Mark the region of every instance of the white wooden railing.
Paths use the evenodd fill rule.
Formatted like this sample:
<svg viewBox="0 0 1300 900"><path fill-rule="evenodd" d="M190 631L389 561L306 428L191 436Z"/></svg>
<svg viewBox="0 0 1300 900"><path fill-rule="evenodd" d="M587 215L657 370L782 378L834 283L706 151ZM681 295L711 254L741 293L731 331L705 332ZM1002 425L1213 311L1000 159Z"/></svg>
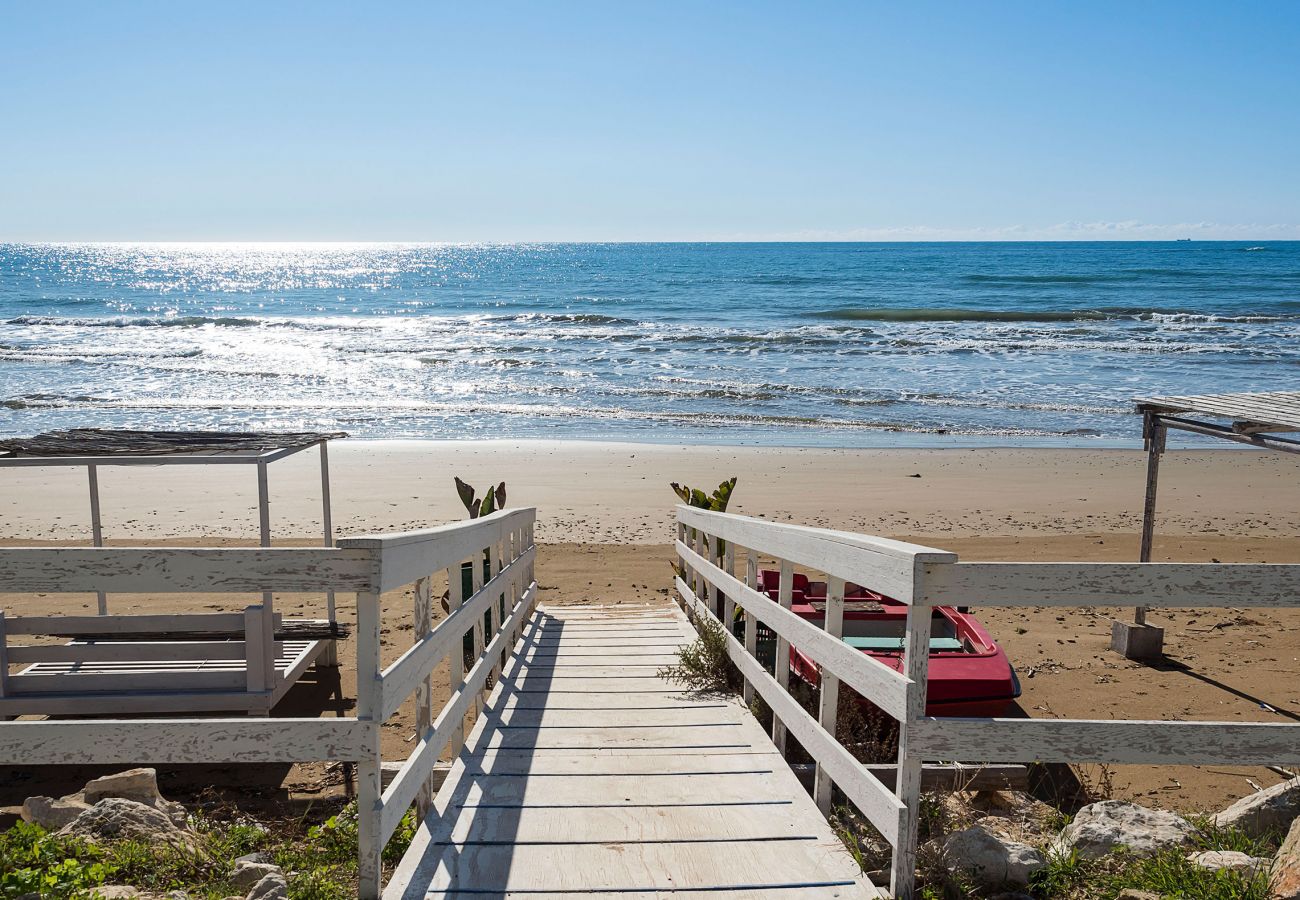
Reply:
<svg viewBox="0 0 1300 900"><path fill-rule="evenodd" d="M359 889L362 900L379 897L382 850L414 801L419 816L427 815L433 797L429 778L442 752L450 746L453 757L459 753L464 741L464 719L472 703L481 708L490 675L495 681L536 604L534 508L500 512L469 522L421 531L342 540L339 547L375 552L382 571L372 589L358 594L358 718L374 724L366 751L358 765ZM380 593L413 583L415 587L415 644L388 668L380 668ZM386 790L381 790L380 726L415 694L417 744ZM450 614L435 628L430 628L433 577L445 570L450 589ZM431 701L431 672L445 658L449 660L451 693L445 705L436 714ZM466 670L461 645L467 632L473 632L473 664ZM472 570L472 590L465 596L461 566L467 562ZM485 581L482 562L486 550L490 556L490 578Z"/></svg>
<svg viewBox="0 0 1300 900"><path fill-rule="evenodd" d="M830 813L833 786L839 789L893 846L890 893L899 898L912 898L923 761L973 764L1026 762L1257 765L1300 764L1300 725L1260 723L933 718L925 715L932 607L942 605L1009 606L1300 607L1300 565L1104 563L962 563L954 553L882 538L785 524L680 506L677 511L678 590L685 608L724 627L730 656L744 677L746 701L756 692L773 712L773 739L782 749L788 732L816 762L814 797L824 813ZM846 580L908 604L901 674L847 645L841 640ZM844 683L899 722L897 777L892 791L835 740L839 684ZM827 575L825 629L790 612L795 566ZM820 705L815 719L789 693L789 653L792 646L816 662L820 670ZM757 556L775 557L781 570L777 603L758 590ZM774 672L756 657L757 622L778 635ZM745 617L744 644L734 637L730 625L737 610ZM747 563L743 580L736 577L737 550L743 548Z"/></svg>
<svg viewBox="0 0 1300 900"><path fill-rule="evenodd" d="M348 761L358 764L359 896L368 900L379 897L382 849L413 802L422 815L430 806L429 776L444 748L458 752L464 740L463 722L471 704L482 702L490 675L499 671L536 603L534 508L502 511L479 519L421 531L345 539L335 548L29 548L0 550L0 594L40 592L55 594L107 591L125 593L298 593L357 592L357 716L334 718L194 718L0 722L0 765L238 763ZM414 583L415 644L386 668L380 658L381 595ZM415 697L417 744L387 789L381 790L380 728L413 693ZM451 696L440 711L431 704L431 675L443 658L449 659ZM433 585L446 571L452 612L432 629ZM462 590L462 563L471 564L472 590ZM471 664L466 668L462 640L473 633ZM484 551L490 552L491 570L484 578ZM178 614L171 623L183 630L187 617ZM242 614L227 623L244 622Z"/></svg>

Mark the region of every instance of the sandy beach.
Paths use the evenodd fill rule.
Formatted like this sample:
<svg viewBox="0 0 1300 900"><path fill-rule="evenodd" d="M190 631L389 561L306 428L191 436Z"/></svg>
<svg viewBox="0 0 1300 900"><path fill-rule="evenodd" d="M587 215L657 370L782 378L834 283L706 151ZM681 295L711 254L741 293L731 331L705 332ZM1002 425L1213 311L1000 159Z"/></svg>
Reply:
<svg viewBox="0 0 1300 900"><path fill-rule="evenodd" d="M538 506L540 555L537 569L542 602L667 601L670 582L672 480L710 486L728 475L739 475L732 512L875 533L951 549L970 560L1135 560L1145 457L1135 450L830 450L711 448L584 442L338 442L331 448L335 524L340 535L430 526L464 517L451 484L455 474L478 486L505 478L511 506ZM1167 660L1154 667L1129 662L1107 650L1112 609L990 610L980 617L1007 651L1022 678L1021 710L1033 717L1132 718L1285 721L1300 719L1300 685L1292 678L1300 651L1300 613L1242 610L1154 612L1151 620L1168 628ZM1300 460L1275 453L1173 451L1164 458L1156 560L1300 562ZM241 544L256 540L255 481L252 471L212 468L105 469L101 474L105 535L110 544ZM90 542L84 469L6 469L0 494L0 542L10 546ZM1267 769L1219 767L1118 767L1084 776L1111 779L1114 795L1179 809L1208 810L1281 778ZM298 544L320 540L319 467L314 454L306 453L270 467L273 530L278 540ZM265 795L304 800L339 788L339 773L303 766L266 774ZM111 597L114 612L235 608L229 596L192 595L184 597ZM409 644L410 596L401 592L385 597L385 657L393 660ZM406 756L414 721L405 710L385 727L385 757ZM0 776L0 806L11 806L32 792L31 772ZM50 597L7 594L0 603L11 614L50 612ZM288 698L297 714L320 714L320 686L304 685ZM320 599L295 595L277 601L285 612L318 610ZM60 612L93 609L93 596L60 597ZM344 647L343 694L353 697L350 647ZM182 790L183 772L163 772L163 780ZM341 597L343 616L352 615L352 603Z"/></svg>

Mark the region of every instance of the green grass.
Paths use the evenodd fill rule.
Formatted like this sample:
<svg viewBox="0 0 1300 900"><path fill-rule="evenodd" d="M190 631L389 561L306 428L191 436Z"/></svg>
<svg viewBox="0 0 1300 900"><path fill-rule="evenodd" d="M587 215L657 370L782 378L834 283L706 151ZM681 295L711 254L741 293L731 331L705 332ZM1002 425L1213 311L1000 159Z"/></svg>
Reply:
<svg viewBox="0 0 1300 900"><path fill-rule="evenodd" d="M154 842L127 840L98 844L54 834L21 821L0 835L0 899L38 892L43 898L94 898L96 888L110 884L129 884L154 894L179 889L196 898L218 899L239 893L230 882L232 859L256 851L267 853L289 876L289 895L294 900L343 900L356 896L357 820L354 804L347 804L318 824L309 824L307 818L276 823L268 829L246 823L195 816L195 839L189 848ZM415 832L415 814L409 811L384 851L384 861L393 865L405 851Z"/></svg>

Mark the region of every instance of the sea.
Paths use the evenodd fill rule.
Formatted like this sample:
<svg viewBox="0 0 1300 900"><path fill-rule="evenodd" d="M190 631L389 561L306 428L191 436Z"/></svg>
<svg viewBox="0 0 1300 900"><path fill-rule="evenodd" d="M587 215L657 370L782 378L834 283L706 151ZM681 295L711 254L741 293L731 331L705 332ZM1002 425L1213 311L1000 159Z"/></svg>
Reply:
<svg viewBox="0 0 1300 900"><path fill-rule="evenodd" d="M0 244L0 434L11 437L76 426L193 429L341 430L361 439L531 438L840 447L1031 445L1105 447L1141 444L1133 398L1152 395L1295 389L1300 371L1300 242L1029 243L147 244L142 243Z"/></svg>

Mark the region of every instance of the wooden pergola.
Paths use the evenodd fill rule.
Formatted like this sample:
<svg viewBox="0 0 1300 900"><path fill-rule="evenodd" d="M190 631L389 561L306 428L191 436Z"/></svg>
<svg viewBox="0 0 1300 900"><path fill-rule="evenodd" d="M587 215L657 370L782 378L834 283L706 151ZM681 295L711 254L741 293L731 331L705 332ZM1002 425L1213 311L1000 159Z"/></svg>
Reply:
<svg viewBox="0 0 1300 900"><path fill-rule="evenodd" d="M1300 453L1300 439L1282 436L1300 431L1300 391L1136 398L1136 411L1143 415L1144 448L1147 452L1147 475L1140 549L1140 562L1150 562L1154 534L1160 459L1166 448L1167 432L1172 429L1279 452ZM1146 625L1146 607L1137 607L1133 624L1115 622L1112 634L1112 648L1130 658L1146 658L1162 654L1163 630Z"/></svg>
<svg viewBox="0 0 1300 900"><path fill-rule="evenodd" d="M0 440L0 467L83 466L87 468L93 545L103 546L98 468L102 466L238 465L256 466L257 473L260 546L271 546L268 471L269 464L313 447L319 446L324 546L333 545L327 441L348 436L342 432L267 433L263 432L163 431L80 428L43 433L31 438ZM98 591L99 614L108 613L105 592ZM332 591L328 597L330 621L334 620L334 599Z"/></svg>

